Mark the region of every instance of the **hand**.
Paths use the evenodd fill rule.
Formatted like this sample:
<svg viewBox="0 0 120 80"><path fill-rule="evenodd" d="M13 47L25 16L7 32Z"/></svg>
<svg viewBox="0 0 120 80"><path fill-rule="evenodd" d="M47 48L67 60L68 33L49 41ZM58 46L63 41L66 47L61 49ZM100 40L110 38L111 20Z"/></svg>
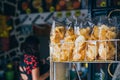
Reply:
<svg viewBox="0 0 120 80"><path fill-rule="evenodd" d="M44 59L39 60L44 64L46 64L46 60Z"/></svg>

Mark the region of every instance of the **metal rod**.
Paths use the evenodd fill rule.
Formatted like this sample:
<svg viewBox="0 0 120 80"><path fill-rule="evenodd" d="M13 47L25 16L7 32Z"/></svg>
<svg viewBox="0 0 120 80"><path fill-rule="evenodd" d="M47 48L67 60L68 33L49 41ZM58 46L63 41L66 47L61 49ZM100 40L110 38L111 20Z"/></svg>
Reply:
<svg viewBox="0 0 120 80"><path fill-rule="evenodd" d="M74 68L77 74L79 80L81 80L81 78L78 71L76 67L76 65L77 64L73 63Z"/></svg>

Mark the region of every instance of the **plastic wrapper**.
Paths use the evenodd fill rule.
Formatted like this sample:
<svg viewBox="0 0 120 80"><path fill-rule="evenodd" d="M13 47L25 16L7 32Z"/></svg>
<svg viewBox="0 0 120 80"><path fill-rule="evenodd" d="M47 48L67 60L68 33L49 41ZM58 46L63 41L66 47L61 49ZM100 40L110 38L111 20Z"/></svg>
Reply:
<svg viewBox="0 0 120 80"><path fill-rule="evenodd" d="M79 25L77 24L73 27L77 29L75 29L76 35L76 39L74 43L75 43L75 45L73 53L73 59L72 57L73 61L84 61L86 56L86 42L88 39L90 31L90 26L83 22L82 21ZM86 22L87 22L87 21L86 20Z"/></svg>
<svg viewBox="0 0 120 80"><path fill-rule="evenodd" d="M118 53L118 50L119 48L117 44L120 42L118 38L117 40L117 30L116 21L114 18L102 17L98 17L100 18L96 18L95 22L88 19L86 19L83 21L78 21L78 19L74 20L70 19L72 20L68 21L66 26L64 27L63 25L55 24L55 22L53 22L50 39L51 41L50 45L51 52L50 52L52 56L53 61L64 62L69 61L73 62L71 61L115 61L119 58L117 57Z"/></svg>
<svg viewBox="0 0 120 80"><path fill-rule="evenodd" d="M63 40L65 33L65 27L63 25L57 24L54 22L53 23L50 35L50 39L52 44L55 44L60 43L61 40Z"/></svg>
<svg viewBox="0 0 120 80"><path fill-rule="evenodd" d="M56 23L54 20L53 23L50 35L50 54L52 57L53 61L60 61L61 47L61 42L64 38L65 32L65 27L64 26L60 24L56 24Z"/></svg>
<svg viewBox="0 0 120 80"><path fill-rule="evenodd" d="M64 39L64 42L62 44L61 51L62 49L61 54L61 61L68 61L72 60L72 56L74 55L72 55L75 44L74 46L74 42L76 38L76 36L74 32L74 27L73 29L72 25L70 25L66 27L66 31Z"/></svg>
<svg viewBox="0 0 120 80"><path fill-rule="evenodd" d="M97 42L95 41L89 41L87 42L86 55L86 61L91 61L96 60L97 54L98 56L97 49L98 49Z"/></svg>
<svg viewBox="0 0 120 80"><path fill-rule="evenodd" d="M100 21L98 23L98 28L99 30L98 35L98 39L101 41L98 41L99 46L98 47L98 57L99 55L98 59L103 60L113 60L116 53L116 48L114 42L113 43L114 39L118 38L117 37L117 33L116 28L117 30L116 24L116 20L113 18L104 17L100 17Z"/></svg>

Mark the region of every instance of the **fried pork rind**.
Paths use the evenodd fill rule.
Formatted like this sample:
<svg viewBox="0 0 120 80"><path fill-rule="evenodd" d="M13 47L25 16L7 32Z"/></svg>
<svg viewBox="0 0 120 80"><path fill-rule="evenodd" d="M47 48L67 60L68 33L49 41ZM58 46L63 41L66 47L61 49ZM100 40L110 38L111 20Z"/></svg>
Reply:
<svg viewBox="0 0 120 80"><path fill-rule="evenodd" d="M82 28L79 30L80 34L80 35L84 36L86 40L88 40L90 31L90 27L85 27L87 28Z"/></svg>
<svg viewBox="0 0 120 80"><path fill-rule="evenodd" d="M107 46L106 41L102 41L104 42L99 42L99 47L98 51L99 55L99 59L106 60L107 56L107 51L108 53L107 49L108 51L108 44Z"/></svg>
<svg viewBox="0 0 120 80"><path fill-rule="evenodd" d="M98 36L99 30L98 26L94 26L92 30L90 35L89 40L98 40Z"/></svg>
<svg viewBox="0 0 120 80"><path fill-rule="evenodd" d="M107 40L115 39L117 34L116 33L116 28L114 27L110 27L103 24L104 25L102 25L98 27L99 26L94 26L93 28L93 32L92 30L90 37L89 36L89 40L99 40L95 43L97 43L97 49L98 47L97 51L97 55L95 55L96 58L95 59L105 60L109 59L113 59L113 58L115 54L115 47L113 43L113 42ZM91 52L89 51L87 51L91 53L92 51L93 51L91 47L89 46L91 45L88 45L91 51ZM88 59L93 60L92 56L91 58L87 57ZM106 40L107 41L102 41L102 40Z"/></svg>
<svg viewBox="0 0 120 80"><path fill-rule="evenodd" d="M114 58L115 53L116 49L115 50L114 42L110 41L101 41L103 42L99 42L99 50L98 48L99 55L99 59L102 60L113 60Z"/></svg>
<svg viewBox="0 0 120 80"><path fill-rule="evenodd" d="M86 59L87 61L91 61L95 60L98 54L97 51L97 45L96 41L89 41L87 44L86 55Z"/></svg>
<svg viewBox="0 0 120 80"><path fill-rule="evenodd" d="M91 31L89 39L87 43L86 57L87 62L88 61L93 61L93 60L97 59L98 51L98 43L99 42L95 41L99 39L99 27L95 25L94 27L93 25L92 31Z"/></svg>
<svg viewBox="0 0 120 80"><path fill-rule="evenodd" d="M51 47L52 49L50 50L52 50L51 54L53 62L54 61L60 61L60 53L61 49L60 48L61 44L55 44Z"/></svg>
<svg viewBox="0 0 120 80"><path fill-rule="evenodd" d="M51 41L50 46L52 48L50 49L54 51L50 51L51 56L52 54L53 61L60 61L60 55L61 51L60 53L61 49L61 45L60 41L64 39L65 31L65 27L63 26L58 26L56 27L52 30L52 32L50 38L50 43Z"/></svg>
<svg viewBox="0 0 120 80"><path fill-rule="evenodd" d="M104 40L115 39L117 35L115 29L117 28L113 27L109 27L105 25L101 25L99 28L99 40Z"/></svg>
<svg viewBox="0 0 120 80"><path fill-rule="evenodd" d="M99 40L106 40L106 41L99 42L99 50L98 48L99 59L106 60L110 59L108 60L112 59L110 60L114 59L115 51L115 47L113 42L111 41L107 41L107 40L114 39L115 39L117 34L116 33L115 29L117 28L113 27L109 27L105 25L101 25L99 28Z"/></svg>
<svg viewBox="0 0 120 80"><path fill-rule="evenodd" d="M60 41L64 38L65 34L65 28L62 26L57 26L53 31L51 34L52 34L50 37L51 43L57 44L55 43L60 43Z"/></svg>
<svg viewBox="0 0 120 80"><path fill-rule="evenodd" d="M103 24L99 26L90 27L80 28L80 30L77 26L74 32L74 29L71 27L70 27L67 29L66 30L64 26L59 26L55 27L53 31L51 37L50 35L51 44L55 46L50 47L53 51L49 52L52 54L53 61L61 61L59 62L68 61L81 61L88 60L86 61L103 60L113 60L115 55L116 50L115 46L115 42L113 41L111 41L111 39L115 39L117 35L116 31L116 27L111 27Z"/></svg>
<svg viewBox="0 0 120 80"><path fill-rule="evenodd" d="M79 29L79 32L77 37L75 41L75 47L73 53L73 61L81 61L82 59L82 62L85 58L85 54L86 50L85 51L86 47L86 42L85 42L88 38L89 36L90 28L88 27L84 28Z"/></svg>
<svg viewBox="0 0 120 80"><path fill-rule="evenodd" d="M60 61L70 61L72 56L74 45L75 44L71 43L66 42L68 43L63 43L61 48L62 48L60 56Z"/></svg>
<svg viewBox="0 0 120 80"><path fill-rule="evenodd" d="M73 28L69 27L71 28L67 29L65 36L64 41L62 44L61 49L61 53L60 57L61 55L60 60L63 61L67 61L72 59L72 55L74 47L74 42L76 38L76 34L75 36Z"/></svg>
<svg viewBox="0 0 120 80"><path fill-rule="evenodd" d="M61 38L59 39L63 39L65 35L65 27L61 26L59 26L55 28L56 33L58 33L58 36Z"/></svg>
<svg viewBox="0 0 120 80"><path fill-rule="evenodd" d="M86 59L85 58L85 52L86 42L84 41L86 41L84 36L81 35L80 37L79 35L75 41L75 47L73 53L73 61L78 61Z"/></svg>

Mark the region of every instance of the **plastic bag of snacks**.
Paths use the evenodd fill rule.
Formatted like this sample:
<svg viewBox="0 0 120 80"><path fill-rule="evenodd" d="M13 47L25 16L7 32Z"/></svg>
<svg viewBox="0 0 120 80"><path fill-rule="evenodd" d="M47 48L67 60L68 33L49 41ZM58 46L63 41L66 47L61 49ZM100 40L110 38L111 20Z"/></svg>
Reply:
<svg viewBox="0 0 120 80"><path fill-rule="evenodd" d="M86 41L88 40L88 37L90 32L90 26L88 25L86 23L82 21L80 23L76 23L74 27L75 28L75 31L76 33L75 33L76 34L76 39L74 43L75 44L74 51L73 51L73 58L72 59L73 59L73 61L84 61L85 60L85 56L86 56ZM87 21L86 22L87 22Z"/></svg>
<svg viewBox="0 0 120 80"><path fill-rule="evenodd" d="M98 20L99 20L97 23L97 27L96 27L98 32L96 36L97 36L98 40L97 42L98 44L98 54L97 59L100 60L113 60L115 57L116 51L115 40L117 36L116 28L117 30L116 23L116 19L114 18L109 18L104 16L100 16Z"/></svg>
<svg viewBox="0 0 120 80"><path fill-rule="evenodd" d="M84 60L88 61L92 61L96 59L97 55L97 45L96 40L97 39L93 38L95 33L94 32L95 27L94 29L94 23L90 20L86 21L88 20L85 21L86 25L90 26L89 27L89 31L87 31L88 33L86 43L86 59ZM83 30L82 29L82 31L83 31Z"/></svg>
<svg viewBox="0 0 120 80"><path fill-rule="evenodd" d="M105 61L110 60L114 60L116 55L117 49L117 45L116 41L117 33L116 28L117 30L116 23L116 19L112 18L105 17L100 16L100 17L93 19L97 22L92 22L91 20L87 19L86 19L83 21L73 20L69 19L66 23L67 24L66 27L53 21L52 30L51 28L50 43L50 50L51 56L53 60L53 61L57 61L61 62L66 61L97 61L101 60Z"/></svg>
<svg viewBox="0 0 120 80"><path fill-rule="evenodd" d="M97 50L98 48L98 42L97 44L98 36L98 28L99 27L95 26L95 24L90 20L86 22L89 24L90 30L87 41L86 42L86 61L92 61L96 60L96 58L98 54Z"/></svg>
<svg viewBox="0 0 120 80"><path fill-rule="evenodd" d="M61 49L62 50L61 53L61 61L71 61L72 59L72 55L73 51L75 44L74 46L74 42L76 38L76 37L73 26L71 21L69 21L66 26L65 36L62 44Z"/></svg>
<svg viewBox="0 0 120 80"><path fill-rule="evenodd" d="M53 61L60 61L61 47L61 42L64 38L65 34L65 27L63 25L59 24L54 21L53 22L52 27L50 35L50 56L52 57Z"/></svg>

